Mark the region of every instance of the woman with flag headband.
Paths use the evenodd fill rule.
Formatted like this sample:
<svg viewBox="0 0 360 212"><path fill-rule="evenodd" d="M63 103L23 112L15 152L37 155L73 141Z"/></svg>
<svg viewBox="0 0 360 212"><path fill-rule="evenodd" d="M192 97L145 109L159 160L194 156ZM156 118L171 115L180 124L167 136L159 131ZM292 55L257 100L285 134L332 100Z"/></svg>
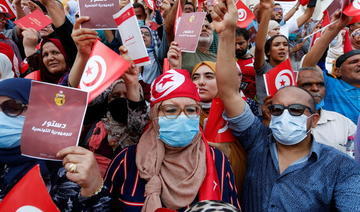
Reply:
<svg viewBox="0 0 360 212"><path fill-rule="evenodd" d="M85 181L70 177L73 181L78 182L90 195L83 194L91 198L83 202L85 207L92 207L100 199L110 196L113 202L109 206L112 210L153 212L158 208L169 208L175 210L182 210L194 202L205 200L222 200L240 208L236 189L234 185L234 177L228 160L221 152L209 146L199 128L199 123L201 108L199 104L200 98L195 85L186 70L169 70L157 78L151 86L151 105L150 118L151 122L137 144L126 148L112 161L106 174L103 187L101 177L84 176ZM60 152L59 156L65 156L64 161L65 167L72 172L67 155L78 152L74 146ZM86 162L77 163L77 167L83 166Z"/></svg>

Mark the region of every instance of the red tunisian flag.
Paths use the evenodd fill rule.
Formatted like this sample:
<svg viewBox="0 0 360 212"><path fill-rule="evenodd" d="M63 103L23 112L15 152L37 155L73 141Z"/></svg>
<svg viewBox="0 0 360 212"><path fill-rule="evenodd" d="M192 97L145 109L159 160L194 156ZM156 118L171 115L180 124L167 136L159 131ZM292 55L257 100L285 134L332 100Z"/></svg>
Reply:
<svg viewBox="0 0 360 212"><path fill-rule="evenodd" d="M268 96L273 96L280 88L288 86L295 86L296 84L295 78L295 74L292 68L291 64L290 59L286 60L263 75L264 76L264 80L267 93Z"/></svg>
<svg viewBox="0 0 360 212"><path fill-rule="evenodd" d="M179 23L183 12L182 9L181 0L178 0L178 2L176 14L174 28L174 35L176 35L176 33L178 26Z"/></svg>
<svg viewBox="0 0 360 212"><path fill-rule="evenodd" d="M223 119L222 115L224 110L224 106L220 98L213 98L210 110L204 132L204 137L210 142L218 143L229 142L233 142L236 140L228 128L227 122Z"/></svg>
<svg viewBox="0 0 360 212"><path fill-rule="evenodd" d="M106 46L102 42L98 41L94 44L92 52L84 70L79 86L80 89L89 92L89 97L88 102L90 102L96 97L100 94L116 80L123 75L130 65L129 62Z"/></svg>
<svg viewBox="0 0 360 212"><path fill-rule="evenodd" d="M345 15L350 16L356 16L360 15L360 0L353 0L353 2L346 7L343 12Z"/></svg>
<svg viewBox="0 0 360 212"><path fill-rule="evenodd" d="M149 9L154 10L155 8L154 1L152 0L144 0L146 4L146 5Z"/></svg>
<svg viewBox="0 0 360 212"><path fill-rule="evenodd" d="M9 14L7 18L9 19L13 19L17 17L16 16L14 8L13 8L11 3L7 0L0 0L0 11L4 13L8 13Z"/></svg>
<svg viewBox="0 0 360 212"><path fill-rule="evenodd" d="M255 18L255 16L247 6L240 0L238 0L236 4L237 9L238 13L238 17L237 26L241 28L246 28Z"/></svg>
<svg viewBox="0 0 360 212"><path fill-rule="evenodd" d="M309 0L301 0L299 1L300 5L304 6L308 4L309 2Z"/></svg>
<svg viewBox="0 0 360 212"><path fill-rule="evenodd" d="M39 165L36 165L13 187L3 200L0 205L0 211L17 212L40 212L44 211L49 212L58 212L60 211L56 206L52 200L44 183L40 173L40 169Z"/></svg>
<svg viewBox="0 0 360 212"><path fill-rule="evenodd" d="M347 31L345 31L344 40L344 44L343 48L344 54L353 50L351 43L350 37L348 29L344 29Z"/></svg>

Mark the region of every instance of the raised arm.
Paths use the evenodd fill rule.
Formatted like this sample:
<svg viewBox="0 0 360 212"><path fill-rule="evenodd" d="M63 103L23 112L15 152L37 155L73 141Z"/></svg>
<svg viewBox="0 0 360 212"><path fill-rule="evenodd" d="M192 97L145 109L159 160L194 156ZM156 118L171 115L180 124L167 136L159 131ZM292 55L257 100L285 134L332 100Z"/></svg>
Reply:
<svg viewBox="0 0 360 212"><path fill-rule="evenodd" d="M262 0L260 1L259 10L259 14L261 14L260 24L259 25L259 29L255 40L256 44L255 49L255 57L254 66L255 70L257 70L261 68L264 64L265 60L265 46L266 38L268 31L269 22L271 18L272 8L273 10L273 4L272 0Z"/></svg>
<svg viewBox="0 0 360 212"><path fill-rule="evenodd" d="M57 0L40 0L40 1L46 8L48 12L48 14L52 20L53 21L53 25L57 28L63 25L65 21L66 18L64 8L60 8L63 6L59 5L62 3L55 1Z"/></svg>
<svg viewBox="0 0 360 212"><path fill-rule="evenodd" d="M76 20L73 31L72 36L78 50L75 61L71 69L69 76L69 84L73 87L78 87L79 84L85 67L88 59L89 59L92 49L93 44L96 42L97 36L97 32L94 30L83 28L80 29L80 25L84 22L88 21L91 18L87 17L81 17Z"/></svg>
<svg viewBox="0 0 360 212"><path fill-rule="evenodd" d="M312 16L314 12L315 8L316 7L307 7L307 8L304 13L304 14L301 15L297 20L297 26L300 27L306 23Z"/></svg>
<svg viewBox="0 0 360 212"><path fill-rule="evenodd" d="M239 93L238 77L238 71L236 66L235 55L235 34L237 19L238 17L237 10L234 4L233 0L221 0L218 4L214 6L214 11L212 14L213 21L212 23L214 28L219 36L219 40L217 56L216 69L216 78L218 90L219 95L224 104L225 110L229 118L230 117L234 117L239 115L243 113L245 104Z"/></svg>
<svg viewBox="0 0 360 212"><path fill-rule="evenodd" d="M316 65L328 47L330 43L345 26L349 23L350 19L351 18L339 12L337 13L336 13L332 21L333 22L337 22L327 27L320 37L315 43L312 47L308 54L305 57L303 62L302 67L311 67Z"/></svg>
<svg viewBox="0 0 360 212"><path fill-rule="evenodd" d="M289 10L284 17L284 20L287 21L294 15L299 8L300 4L300 1L298 1L294 7Z"/></svg>

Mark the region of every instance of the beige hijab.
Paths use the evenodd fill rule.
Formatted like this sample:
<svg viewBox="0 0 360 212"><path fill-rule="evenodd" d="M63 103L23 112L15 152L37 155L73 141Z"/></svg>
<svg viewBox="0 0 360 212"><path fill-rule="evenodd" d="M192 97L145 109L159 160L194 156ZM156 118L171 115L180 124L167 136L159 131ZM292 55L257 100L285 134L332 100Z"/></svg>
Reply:
<svg viewBox="0 0 360 212"><path fill-rule="evenodd" d="M150 115L152 122L148 129L143 134L137 146L136 157L136 164L140 174L140 177L148 181L145 187L145 202L141 212L153 212L158 208L164 207L176 210L191 204L196 197L200 187L206 175L206 154L205 145L202 141L200 132L195 136L192 142L189 146L182 148L175 148L166 146L159 138L159 128L157 119L158 115L159 102L151 108Z"/></svg>

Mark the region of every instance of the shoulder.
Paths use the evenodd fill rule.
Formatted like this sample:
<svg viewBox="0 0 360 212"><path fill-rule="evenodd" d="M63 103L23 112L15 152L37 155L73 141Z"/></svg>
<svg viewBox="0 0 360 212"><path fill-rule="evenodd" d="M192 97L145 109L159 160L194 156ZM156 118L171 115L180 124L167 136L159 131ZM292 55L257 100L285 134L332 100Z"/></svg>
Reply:
<svg viewBox="0 0 360 212"><path fill-rule="evenodd" d="M322 116L327 120L332 120L337 122L341 122L342 123L342 127L347 126L356 127L356 126L350 119L339 113L334 111L324 110L325 109L321 110L321 116Z"/></svg>

